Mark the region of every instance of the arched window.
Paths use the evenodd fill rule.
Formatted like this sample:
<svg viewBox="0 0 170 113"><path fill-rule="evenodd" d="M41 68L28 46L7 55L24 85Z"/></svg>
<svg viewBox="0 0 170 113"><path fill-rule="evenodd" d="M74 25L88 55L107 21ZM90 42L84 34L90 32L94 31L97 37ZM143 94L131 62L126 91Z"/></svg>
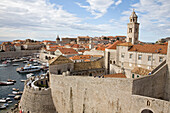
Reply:
<svg viewBox="0 0 170 113"><path fill-rule="evenodd" d="M143 109L141 113L154 113L152 111L148 109L144 109L144 111Z"/></svg>

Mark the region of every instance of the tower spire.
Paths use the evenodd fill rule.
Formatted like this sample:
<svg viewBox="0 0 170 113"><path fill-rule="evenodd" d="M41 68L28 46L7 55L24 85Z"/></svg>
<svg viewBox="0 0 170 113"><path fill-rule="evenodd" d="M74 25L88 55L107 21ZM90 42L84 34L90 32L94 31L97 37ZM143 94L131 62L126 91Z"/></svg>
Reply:
<svg viewBox="0 0 170 113"><path fill-rule="evenodd" d="M127 42L131 42L133 44L137 44L138 42L139 27L139 23L137 21L138 16L136 14L133 8L133 11L129 18L130 19L130 23L128 23L127 36Z"/></svg>

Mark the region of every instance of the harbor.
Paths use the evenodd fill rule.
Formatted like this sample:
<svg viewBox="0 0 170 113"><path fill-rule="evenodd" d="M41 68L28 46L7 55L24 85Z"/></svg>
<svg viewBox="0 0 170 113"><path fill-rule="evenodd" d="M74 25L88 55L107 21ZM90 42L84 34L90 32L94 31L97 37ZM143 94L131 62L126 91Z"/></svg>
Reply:
<svg viewBox="0 0 170 113"><path fill-rule="evenodd" d="M14 108L18 102L21 97L23 89L24 89L24 82L27 78L27 74L29 73L19 73L15 70L18 68L25 67L25 62L21 61L17 61L19 62L10 62L6 65L8 66L1 66L0 69L0 81L6 83L11 83L11 82L14 84L6 85L1 85L0 88L0 101L1 99L0 105L1 107L0 112L5 113L11 111L11 109L15 109ZM34 76L40 75L44 73L44 71L42 70L34 72L33 71ZM0 64L3 64L1 63L5 61L1 61ZM8 99L10 100L7 100Z"/></svg>

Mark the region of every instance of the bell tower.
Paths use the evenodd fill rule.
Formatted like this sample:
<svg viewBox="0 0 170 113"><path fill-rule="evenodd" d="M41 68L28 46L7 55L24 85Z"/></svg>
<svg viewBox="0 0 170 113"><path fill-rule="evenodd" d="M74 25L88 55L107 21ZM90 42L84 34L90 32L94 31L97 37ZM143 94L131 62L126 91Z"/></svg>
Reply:
<svg viewBox="0 0 170 113"><path fill-rule="evenodd" d="M59 35L57 35L56 42L56 44L60 44L60 40Z"/></svg>
<svg viewBox="0 0 170 113"><path fill-rule="evenodd" d="M134 9L133 11L130 17L129 16L130 21L131 22L127 24L127 40L125 41L130 42L133 44L138 44L139 29L139 23L137 21L138 17L135 12Z"/></svg>

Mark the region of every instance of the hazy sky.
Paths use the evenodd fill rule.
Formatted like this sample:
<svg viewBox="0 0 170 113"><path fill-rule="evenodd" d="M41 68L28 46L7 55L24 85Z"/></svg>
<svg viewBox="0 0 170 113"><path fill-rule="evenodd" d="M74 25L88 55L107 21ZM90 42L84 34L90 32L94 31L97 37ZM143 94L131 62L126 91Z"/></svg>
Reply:
<svg viewBox="0 0 170 113"><path fill-rule="evenodd" d="M61 37L65 37L90 36L100 36L104 35L108 36L123 35L127 35L127 24L133 8L134 8L138 16L138 20L140 23L140 28L139 39L142 41L150 41L154 42L159 39L170 36L170 0L0 0L0 40L26 39L28 37L38 40L55 40L57 34Z"/></svg>

